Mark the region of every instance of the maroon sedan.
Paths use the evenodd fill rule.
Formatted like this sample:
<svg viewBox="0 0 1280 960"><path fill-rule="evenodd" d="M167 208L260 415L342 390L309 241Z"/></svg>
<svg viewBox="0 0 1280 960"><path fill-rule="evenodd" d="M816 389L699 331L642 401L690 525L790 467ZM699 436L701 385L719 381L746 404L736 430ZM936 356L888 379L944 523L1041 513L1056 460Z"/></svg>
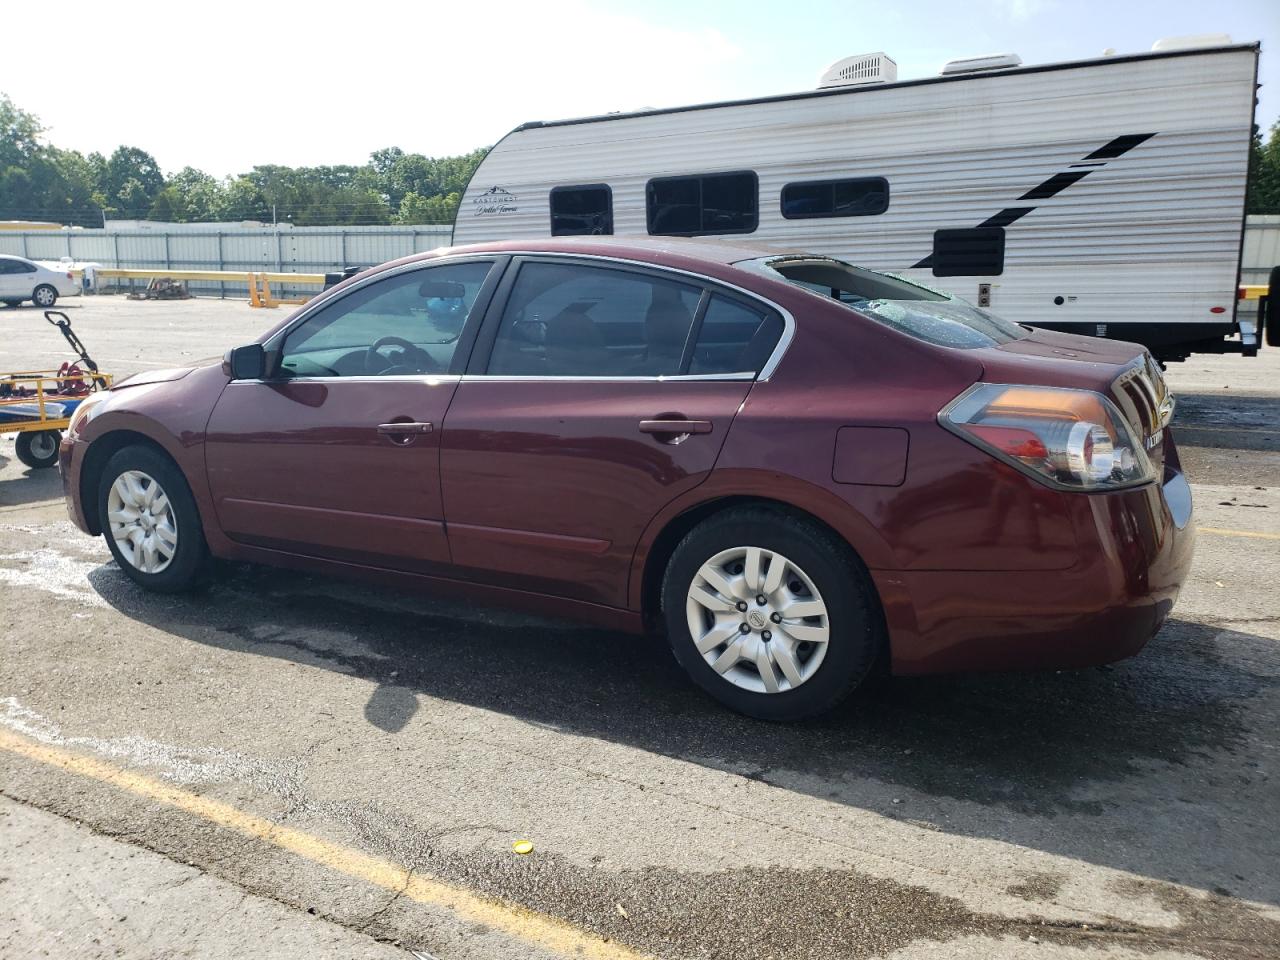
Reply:
<svg viewBox="0 0 1280 960"><path fill-rule="evenodd" d="M221 364L141 374L82 404L61 447L63 479L75 524L105 538L120 567L140 585L167 592L189 587L211 556L366 576L585 618L631 631L660 626L695 682L733 708L762 718L794 718L828 709L855 688L881 656L898 675L977 669L1078 667L1134 655L1166 619L1192 559L1191 500L1168 425L1172 404L1157 366L1140 346L1030 330L932 290L825 257L711 242L591 238L461 247L393 262L355 277L312 301L257 342L231 350Z"/></svg>

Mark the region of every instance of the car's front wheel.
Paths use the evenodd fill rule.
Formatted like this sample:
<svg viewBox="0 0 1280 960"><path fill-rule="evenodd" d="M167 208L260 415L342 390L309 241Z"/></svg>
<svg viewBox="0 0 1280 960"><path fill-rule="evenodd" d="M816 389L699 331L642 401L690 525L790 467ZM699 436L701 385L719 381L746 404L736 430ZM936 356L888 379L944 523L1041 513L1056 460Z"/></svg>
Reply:
<svg viewBox="0 0 1280 960"><path fill-rule="evenodd" d="M849 695L867 675L882 647L883 628L869 575L849 546L813 520L764 506L728 510L695 527L676 547L665 573L662 591L664 620L674 655L698 685L732 709L764 720L793 720L825 712Z"/></svg>
<svg viewBox="0 0 1280 960"><path fill-rule="evenodd" d="M42 284L33 291L33 301L37 307L44 308L50 308L55 305L58 298L57 290L53 286L46 284Z"/></svg>
<svg viewBox="0 0 1280 960"><path fill-rule="evenodd" d="M7 307L12 308L17 308L21 306L22 301L18 299L4 299L3 302Z"/></svg>
<svg viewBox="0 0 1280 960"><path fill-rule="evenodd" d="M104 537L115 560L128 577L150 590L169 593L187 590L196 584L209 556L194 498L180 470L164 453L146 446L129 446L115 453L106 464L99 487L98 504Z"/></svg>

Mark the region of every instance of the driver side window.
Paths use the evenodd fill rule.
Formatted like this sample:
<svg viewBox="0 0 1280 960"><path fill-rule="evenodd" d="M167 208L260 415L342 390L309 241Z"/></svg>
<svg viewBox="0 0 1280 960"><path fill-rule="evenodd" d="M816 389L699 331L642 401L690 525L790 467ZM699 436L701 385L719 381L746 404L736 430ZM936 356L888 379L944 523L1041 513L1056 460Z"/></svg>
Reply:
<svg viewBox="0 0 1280 960"><path fill-rule="evenodd" d="M333 377L435 374L448 372L460 336L484 282L493 266L492 262L467 262L427 267L398 274L364 285L321 308L288 334L283 344L280 372L283 377Z"/></svg>

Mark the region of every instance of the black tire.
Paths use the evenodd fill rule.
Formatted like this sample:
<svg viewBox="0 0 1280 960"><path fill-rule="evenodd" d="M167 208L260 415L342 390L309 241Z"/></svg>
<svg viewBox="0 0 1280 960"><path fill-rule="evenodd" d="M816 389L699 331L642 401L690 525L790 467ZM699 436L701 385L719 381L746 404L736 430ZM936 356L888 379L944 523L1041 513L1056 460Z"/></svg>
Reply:
<svg viewBox="0 0 1280 960"><path fill-rule="evenodd" d="M2 302L8 307L13 308L17 308L21 306L22 300L12 299L6 299Z"/></svg>
<svg viewBox="0 0 1280 960"><path fill-rule="evenodd" d="M1270 272L1267 298L1266 313L1263 332L1266 344L1271 347L1280 347L1280 266L1275 266Z"/></svg>
<svg viewBox="0 0 1280 960"><path fill-rule="evenodd" d="M35 306L39 308L46 309L53 307L58 299L58 294L56 288L48 284L41 284L34 289L32 299Z"/></svg>
<svg viewBox="0 0 1280 960"><path fill-rule="evenodd" d="M128 577L148 590L165 593L185 592L198 585L206 569L209 554L196 504L182 472L166 454L150 446L136 445L123 448L111 456L103 470L97 496L97 503L103 536L116 562ZM157 482L169 502L177 535L176 546L166 567L155 572L147 572L134 565L123 553L113 537L108 514L108 502L112 486L120 476L131 471L139 471Z"/></svg>
<svg viewBox="0 0 1280 960"><path fill-rule="evenodd" d="M869 575L854 550L824 527L806 517L771 507L744 507L727 510L698 525L677 544L665 571L661 592L663 618L673 653L696 684L731 709L763 720L792 721L830 711L852 693L871 671L885 645L880 607ZM797 686L772 693L757 692L735 685L714 669L695 646L686 611L689 588L702 565L721 552L743 546L760 547L786 557L805 572L825 602L829 635L824 656L812 674Z"/></svg>
<svg viewBox="0 0 1280 960"><path fill-rule="evenodd" d="M15 439L15 454L21 462L32 469L44 469L54 467L59 461L59 445L62 439L60 431L55 430L20 432Z"/></svg>

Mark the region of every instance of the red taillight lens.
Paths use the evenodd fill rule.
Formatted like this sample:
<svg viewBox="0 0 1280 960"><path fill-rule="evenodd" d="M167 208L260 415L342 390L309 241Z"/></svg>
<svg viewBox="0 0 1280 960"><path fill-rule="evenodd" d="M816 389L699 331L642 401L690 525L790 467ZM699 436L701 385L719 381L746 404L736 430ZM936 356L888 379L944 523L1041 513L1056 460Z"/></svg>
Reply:
<svg viewBox="0 0 1280 960"><path fill-rule="evenodd" d="M1007 455L1023 459L1042 459L1048 457L1048 452L1042 440L1032 431L1016 427L988 425L973 425L970 432Z"/></svg>
<svg viewBox="0 0 1280 960"><path fill-rule="evenodd" d="M1028 386L979 383L968 389L939 414L939 422L963 438L1050 485L1077 490L1106 489L1146 482L1154 477L1154 467L1120 413L1107 398L1091 391Z"/></svg>

